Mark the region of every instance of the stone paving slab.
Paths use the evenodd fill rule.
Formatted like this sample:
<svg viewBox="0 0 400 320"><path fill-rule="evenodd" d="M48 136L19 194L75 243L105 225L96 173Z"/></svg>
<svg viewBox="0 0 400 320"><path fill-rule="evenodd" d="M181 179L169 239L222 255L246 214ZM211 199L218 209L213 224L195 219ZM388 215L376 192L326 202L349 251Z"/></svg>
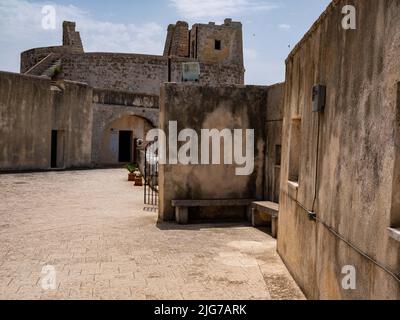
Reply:
<svg viewBox="0 0 400 320"><path fill-rule="evenodd" d="M276 241L265 233L246 225L228 224L179 226L175 224L157 224L157 214L143 205L143 189L126 181L127 173L122 169L15 174L0 176L0 299L231 299L304 299L303 295L291 277L275 250ZM55 271L55 289L44 290L43 285L48 275L42 272L44 266L53 266Z"/></svg>

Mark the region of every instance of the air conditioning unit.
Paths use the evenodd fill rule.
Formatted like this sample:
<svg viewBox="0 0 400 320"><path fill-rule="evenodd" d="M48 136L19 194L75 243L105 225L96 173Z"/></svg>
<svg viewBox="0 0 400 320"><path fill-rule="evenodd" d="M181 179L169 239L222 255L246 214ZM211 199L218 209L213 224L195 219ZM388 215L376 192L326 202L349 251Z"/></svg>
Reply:
<svg viewBox="0 0 400 320"><path fill-rule="evenodd" d="M185 62L187 63L182 63L182 81L185 82L198 82L200 77L200 66L199 62Z"/></svg>

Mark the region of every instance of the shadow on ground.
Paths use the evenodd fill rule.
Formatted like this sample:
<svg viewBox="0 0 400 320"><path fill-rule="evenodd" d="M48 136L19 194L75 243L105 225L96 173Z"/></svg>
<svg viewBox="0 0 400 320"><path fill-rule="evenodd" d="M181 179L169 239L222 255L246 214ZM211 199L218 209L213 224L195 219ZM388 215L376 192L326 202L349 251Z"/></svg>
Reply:
<svg viewBox="0 0 400 320"><path fill-rule="evenodd" d="M180 225L174 222L162 222L158 221L156 225L158 229L165 231L168 230L192 230L213 229L232 228L249 227L252 225L246 222L228 221L223 222L199 221L191 221L190 224L184 225Z"/></svg>

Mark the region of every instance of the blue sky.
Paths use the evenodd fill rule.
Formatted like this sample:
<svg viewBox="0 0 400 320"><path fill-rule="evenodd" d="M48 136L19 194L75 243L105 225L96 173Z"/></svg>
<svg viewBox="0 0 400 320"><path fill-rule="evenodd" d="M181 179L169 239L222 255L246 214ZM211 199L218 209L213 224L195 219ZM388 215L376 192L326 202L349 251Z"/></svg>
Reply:
<svg viewBox="0 0 400 320"><path fill-rule="evenodd" d="M220 24L227 17L243 22L246 77L246 84L271 84L284 81L284 61L291 50L327 6L331 0L158 0L136 1L121 0L107 1L58 0L53 1L19 0L0 0L0 70L19 72L19 53L30 48L61 44L61 25L63 20L76 21L78 30L81 34L86 52L116 52L162 54L168 24L184 19L191 24L198 22L207 23L212 20ZM44 30L41 25L43 15L41 11L44 5L55 5L57 26L55 30Z"/></svg>

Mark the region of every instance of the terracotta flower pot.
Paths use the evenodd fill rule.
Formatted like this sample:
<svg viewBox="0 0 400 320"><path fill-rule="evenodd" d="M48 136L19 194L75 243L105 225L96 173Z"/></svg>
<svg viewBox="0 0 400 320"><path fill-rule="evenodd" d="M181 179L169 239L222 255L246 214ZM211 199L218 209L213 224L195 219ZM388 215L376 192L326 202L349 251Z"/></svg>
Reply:
<svg viewBox="0 0 400 320"><path fill-rule="evenodd" d="M133 173L129 173L128 176L128 181L135 181L136 175Z"/></svg>
<svg viewBox="0 0 400 320"><path fill-rule="evenodd" d="M134 180L134 185L137 186L143 186L143 180L141 176L136 176Z"/></svg>

